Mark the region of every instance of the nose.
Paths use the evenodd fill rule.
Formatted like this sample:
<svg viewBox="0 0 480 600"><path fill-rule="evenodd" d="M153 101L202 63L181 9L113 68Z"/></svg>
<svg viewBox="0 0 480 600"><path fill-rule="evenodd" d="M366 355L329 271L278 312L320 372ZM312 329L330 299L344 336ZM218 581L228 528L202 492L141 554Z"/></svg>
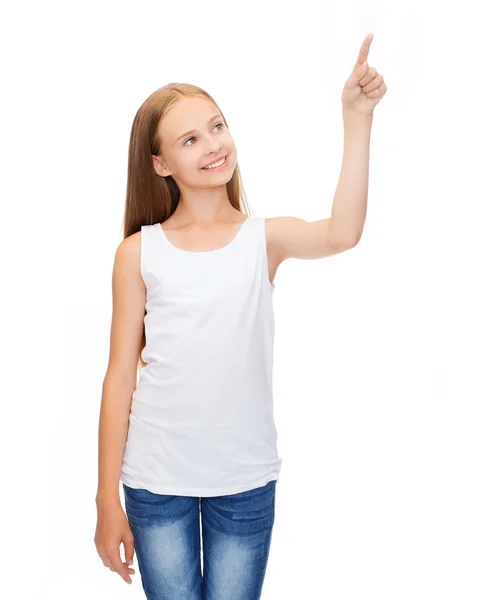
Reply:
<svg viewBox="0 0 480 600"><path fill-rule="evenodd" d="M206 146L207 146L208 155L215 154L221 149L222 145L222 143L217 139L215 137L209 136L208 139Z"/></svg>
<svg viewBox="0 0 480 600"><path fill-rule="evenodd" d="M222 146L221 144L217 143L214 142L209 145L209 148L207 154L208 157L213 156L214 156L219 153L220 150Z"/></svg>

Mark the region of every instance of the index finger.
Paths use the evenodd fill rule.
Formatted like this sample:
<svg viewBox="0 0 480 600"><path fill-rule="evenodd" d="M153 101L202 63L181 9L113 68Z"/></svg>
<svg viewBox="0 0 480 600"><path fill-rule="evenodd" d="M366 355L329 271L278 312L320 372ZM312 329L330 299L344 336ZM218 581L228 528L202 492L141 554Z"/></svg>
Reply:
<svg viewBox="0 0 480 600"><path fill-rule="evenodd" d="M373 34L369 33L365 38L360 49L359 54L357 60L357 64L362 64L367 60L370 46L373 39Z"/></svg>

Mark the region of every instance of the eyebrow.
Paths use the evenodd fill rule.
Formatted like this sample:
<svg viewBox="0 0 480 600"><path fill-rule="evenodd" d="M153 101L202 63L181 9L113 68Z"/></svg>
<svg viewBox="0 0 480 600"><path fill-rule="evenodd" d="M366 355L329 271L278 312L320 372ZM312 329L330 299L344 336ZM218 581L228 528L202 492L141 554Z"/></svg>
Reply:
<svg viewBox="0 0 480 600"><path fill-rule="evenodd" d="M175 141L175 143L185 136L190 134L196 132L195 128L179 136ZM222 116L221 115L217 113L208 119L207 123L209 123L213 120L217 118L222 118Z"/></svg>

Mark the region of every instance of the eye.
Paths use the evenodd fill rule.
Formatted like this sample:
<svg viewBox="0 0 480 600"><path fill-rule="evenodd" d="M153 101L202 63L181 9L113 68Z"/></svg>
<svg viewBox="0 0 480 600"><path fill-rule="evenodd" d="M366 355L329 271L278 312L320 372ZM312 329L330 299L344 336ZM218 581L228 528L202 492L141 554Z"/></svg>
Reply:
<svg viewBox="0 0 480 600"><path fill-rule="evenodd" d="M185 146L189 140L193 139L197 139L194 137L190 137L192 138L189 138L185 141L183 145ZM218 123L214 126L214 128L218 126L219 124L223 129L224 125L224 124L220 122ZM189 145L191 145L191 144L187 144Z"/></svg>

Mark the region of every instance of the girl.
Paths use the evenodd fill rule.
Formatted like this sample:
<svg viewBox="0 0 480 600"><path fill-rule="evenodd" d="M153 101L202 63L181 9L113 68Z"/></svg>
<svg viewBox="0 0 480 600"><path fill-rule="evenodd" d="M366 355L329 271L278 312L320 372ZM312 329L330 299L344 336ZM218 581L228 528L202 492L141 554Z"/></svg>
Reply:
<svg viewBox="0 0 480 600"><path fill-rule="evenodd" d="M309 259L332 256L356 245L361 235L366 209L369 139L373 109L387 89L382 78L366 62L373 35L365 37L354 69L343 90L342 99L345 130L345 154L331 218L309 223L293 217L267 218L249 215L242 185L235 144L222 112L208 92L190 84L169 84L154 92L141 106L134 119L130 140L124 238L116 250L113 272L113 310L108 369L103 383L99 430L99 472L96 502L98 519L94 542L104 564L130 584L135 548L144 592L150 600L252 600L260 598L270 547L275 511L275 496L282 460L277 451L277 433L273 418L272 371L274 324L272 301L275 274L281 262L291 257ZM124 487L125 513L119 498L119 480ZM123 542L125 562L121 560L119 547Z"/></svg>

